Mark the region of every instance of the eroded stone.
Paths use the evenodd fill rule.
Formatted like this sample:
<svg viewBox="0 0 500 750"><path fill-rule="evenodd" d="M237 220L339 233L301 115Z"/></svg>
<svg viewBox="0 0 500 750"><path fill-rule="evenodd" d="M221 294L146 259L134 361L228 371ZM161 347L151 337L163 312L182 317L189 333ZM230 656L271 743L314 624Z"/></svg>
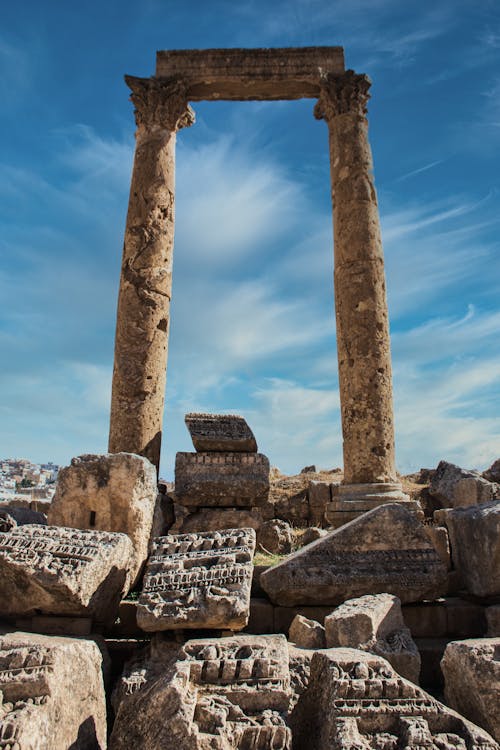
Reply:
<svg viewBox="0 0 500 750"><path fill-rule="evenodd" d="M133 747L149 750L226 750L233 748L263 750L290 750L291 734L283 719L289 703L290 685L287 644L284 636L262 636L240 635L221 639L199 639L189 641L177 651L153 642L149 659L135 661L124 674L115 705L117 712L109 750L129 750Z"/></svg>
<svg viewBox="0 0 500 750"><path fill-rule="evenodd" d="M260 527L257 533L257 547L263 551L275 554L287 554L291 551L293 539L293 533L289 524L285 521L277 519L272 519L263 523Z"/></svg>
<svg viewBox="0 0 500 750"><path fill-rule="evenodd" d="M217 506L250 507L266 504L269 492L269 460L264 454L231 452L219 453L194 453L180 452L176 454L175 475L175 487L176 501L182 505L195 506Z"/></svg>
<svg viewBox="0 0 500 750"><path fill-rule="evenodd" d="M291 717L291 722L294 739L294 750L354 750L418 750L498 750L498 744L484 731L436 700L420 688L399 676L384 658L354 649L331 649L326 651L316 651L312 658L308 688L301 695Z"/></svg>
<svg viewBox="0 0 500 750"><path fill-rule="evenodd" d="M326 641L327 647L346 647L359 649L377 654L387 659L399 674L418 684L420 669L420 655L403 618L400 600L395 596L385 593L375 595L368 595L349 600L335 609L331 614L325 618Z"/></svg>
<svg viewBox="0 0 500 750"><path fill-rule="evenodd" d="M441 461L433 475L430 482L429 491L432 496L438 499L444 508L451 508L463 506L470 506L489 502L500 495L500 487L484 478L479 472L465 470L458 466L445 461Z"/></svg>
<svg viewBox="0 0 500 750"><path fill-rule="evenodd" d="M446 568L429 539L423 527L409 511L397 504L387 504L376 508L296 552L261 575L261 585L274 603L287 606L298 604L338 604L348 599L368 593L393 593L405 602L436 598L446 591L447 579Z"/></svg>
<svg viewBox="0 0 500 750"><path fill-rule="evenodd" d="M448 644L441 662L441 666L445 681L445 697L447 704L490 733L496 740L500 742L500 637L454 641Z"/></svg>
<svg viewBox="0 0 500 750"><path fill-rule="evenodd" d="M70 466L60 469L55 495L49 511L48 522L52 525L126 533L132 541L134 550L130 571L132 584L136 581L147 556L157 496L157 481L155 467L144 457L128 453L85 455L72 459Z"/></svg>
<svg viewBox="0 0 500 750"><path fill-rule="evenodd" d="M0 747L4 750L69 750L103 750L106 746L106 703L102 673L102 655L94 641L17 632L0 635Z"/></svg>
<svg viewBox="0 0 500 750"><path fill-rule="evenodd" d="M255 542L255 533L253 529L233 529L214 532L165 536L154 540L152 551L147 566L137 609L137 621L142 630L157 631L181 628L216 628L236 630L242 629L248 623Z"/></svg>
<svg viewBox="0 0 500 750"><path fill-rule="evenodd" d="M224 415L191 413L185 415L185 422L191 436L195 450L199 452L257 452L257 444L252 431L244 418L236 415Z"/></svg>
<svg viewBox="0 0 500 750"><path fill-rule="evenodd" d="M299 647L310 649L318 649L326 647L325 634L325 628L319 623L313 620L307 618L301 615L296 615L292 622L289 632L289 640Z"/></svg>
<svg viewBox="0 0 500 750"><path fill-rule="evenodd" d="M128 568L132 550L130 539L124 534L59 527L31 525L22 525L0 536L0 579L2 583L2 596L0 602L0 614L4 616L24 616L40 614L87 616L99 621L113 620L122 596L128 589Z"/></svg>

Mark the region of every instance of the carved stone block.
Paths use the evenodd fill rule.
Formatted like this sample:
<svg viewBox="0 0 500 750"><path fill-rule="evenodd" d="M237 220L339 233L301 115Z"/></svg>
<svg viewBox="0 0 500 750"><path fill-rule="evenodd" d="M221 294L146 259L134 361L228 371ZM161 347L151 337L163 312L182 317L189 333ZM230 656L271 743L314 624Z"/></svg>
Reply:
<svg viewBox="0 0 500 750"><path fill-rule="evenodd" d="M264 454L231 452L221 453L196 453L180 452L176 454L175 475L175 487L176 501L182 505L197 506L211 506L250 507L263 505L267 502L269 491L269 460Z"/></svg>
<svg viewBox="0 0 500 750"><path fill-rule="evenodd" d="M255 533L253 529L231 529L222 531L166 536L155 539L147 567L137 609L137 621L142 630L157 631L181 628L208 628L240 630L248 623L255 543Z"/></svg>
<svg viewBox="0 0 500 750"><path fill-rule="evenodd" d="M273 602L285 606L300 604L338 604L348 599L368 593L393 593L405 602L436 598L446 592L447 578L446 567L431 543L422 525L413 514L399 504L386 504L374 509L287 557L284 561L262 573L260 583Z"/></svg>
<svg viewBox="0 0 500 750"><path fill-rule="evenodd" d="M99 621L113 620L122 595L128 588L128 568L132 550L130 539L124 534L49 526L23 525L0 536L0 577L2 588L2 596L0 600L0 616L57 615L86 616Z"/></svg>
<svg viewBox="0 0 500 750"><path fill-rule="evenodd" d="M93 641L14 632L0 636L0 747L4 750L34 750L38 749L63 750L86 750L106 747L106 702L101 668L102 658L100 650Z"/></svg>
<svg viewBox="0 0 500 750"><path fill-rule="evenodd" d="M133 542L134 554L130 562L131 568L130 572L132 585L137 578L147 556L157 496L157 480L155 467L145 457L129 453L117 453L100 455L85 455L73 458L70 465L60 470L55 495L49 511L48 521L52 525L126 533Z"/></svg>
<svg viewBox="0 0 500 750"><path fill-rule="evenodd" d="M498 745L486 732L436 700L417 686L399 676L384 658L353 649L331 649L316 653L312 656L308 687L301 695L291 717L294 740L294 750L353 750L418 750L498 750Z"/></svg>
<svg viewBox="0 0 500 750"><path fill-rule="evenodd" d="M291 734L283 719L289 703L290 682L287 644L284 636L262 636L240 635L231 638L190 640L177 652L158 641L152 642L149 657L131 664L124 674L117 690L115 704L116 718L110 742L110 750L128 750L134 746L144 750L227 750L231 748L259 750L288 750L291 746Z"/></svg>
<svg viewBox="0 0 500 750"><path fill-rule="evenodd" d="M236 415L224 415L192 413L185 415L185 423L190 433L196 452L248 452L253 453L257 452L257 444L252 431L244 418Z"/></svg>

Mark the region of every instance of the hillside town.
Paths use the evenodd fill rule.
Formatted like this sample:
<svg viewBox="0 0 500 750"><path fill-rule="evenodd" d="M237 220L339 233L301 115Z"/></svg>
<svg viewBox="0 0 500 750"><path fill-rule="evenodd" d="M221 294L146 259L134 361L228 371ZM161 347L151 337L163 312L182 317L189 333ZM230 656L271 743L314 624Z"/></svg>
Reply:
<svg viewBox="0 0 500 750"><path fill-rule="evenodd" d="M38 464L24 458L5 458L0 460L0 503L22 500L29 501L40 500L50 501L54 495L59 466L50 461L45 463Z"/></svg>

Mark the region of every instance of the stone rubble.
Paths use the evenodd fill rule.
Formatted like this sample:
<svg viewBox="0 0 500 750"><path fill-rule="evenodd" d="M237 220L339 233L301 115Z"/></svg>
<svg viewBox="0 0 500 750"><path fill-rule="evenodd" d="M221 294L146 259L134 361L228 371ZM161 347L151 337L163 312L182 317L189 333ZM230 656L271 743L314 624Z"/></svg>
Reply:
<svg viewBox="0 0 500 750"><path fill-rule="evenodd" d="M188 628L206 628L240 630L248 623L255 542L255 533L253 529L233 529L221 531L179 535L171 535L155 539L146 570L137 609L137 620L139 627L146 631L157 631Z"/></svg>
<svg viewBox="0 0 500 750"><path fill-rule="evenodd" d="M272 519L263 523L259 528L257 535L257 549L273 554L288 554L291 552L293 540L293 532L291 527L287 522L277 519Z"/></svg>
<svg viewBox="0 0 500 750"><path fill-rule="evenodd" d="M386 659L398 673L418 685L421 662L420 655L403 618L400 600L394 595L384 594L368 595L346 601L325 618L326 643L327 647L346 647L369 651Z"/></svg>
<svg viewBox="0 0 500 750"><path fill-rule="evenodd" d="M451 508L476 505L486 503L496 498L500 499L500 487L484 478L479 472L465 470L451 463L441 460L431 479L429 487L429 493L440 502L443 508Z"/></svg>

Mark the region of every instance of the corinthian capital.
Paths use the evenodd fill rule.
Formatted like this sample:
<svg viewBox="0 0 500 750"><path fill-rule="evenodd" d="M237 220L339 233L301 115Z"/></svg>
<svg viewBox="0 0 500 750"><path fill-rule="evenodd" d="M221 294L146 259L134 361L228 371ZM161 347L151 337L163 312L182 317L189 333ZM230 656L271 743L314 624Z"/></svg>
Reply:
<svg viewBox="0 0 500 750"><path fill-rule="evenodd" d="M318 119L324 119L329 120L338 115L345 114L354 114L365 117L367 110L367 102L370 97L369 92L371 81L366 74L357 74L351 69L340 75L327 74L322 79L320 86L320 95L314 110L314 116Z"/></svg>
<svg viewBox="0 0 500 750"><path fill-rule="evenodd" d="M188 103L186 89L182 82L177 79L170 79L160 80L152 78L141 78L130 76L125 76L125 80L132 92L130 98L135 107L134 114L138 129L143 129L150 132L157 130L163 130L173 132L193 124L195 120L194 112Z"/></svg>

